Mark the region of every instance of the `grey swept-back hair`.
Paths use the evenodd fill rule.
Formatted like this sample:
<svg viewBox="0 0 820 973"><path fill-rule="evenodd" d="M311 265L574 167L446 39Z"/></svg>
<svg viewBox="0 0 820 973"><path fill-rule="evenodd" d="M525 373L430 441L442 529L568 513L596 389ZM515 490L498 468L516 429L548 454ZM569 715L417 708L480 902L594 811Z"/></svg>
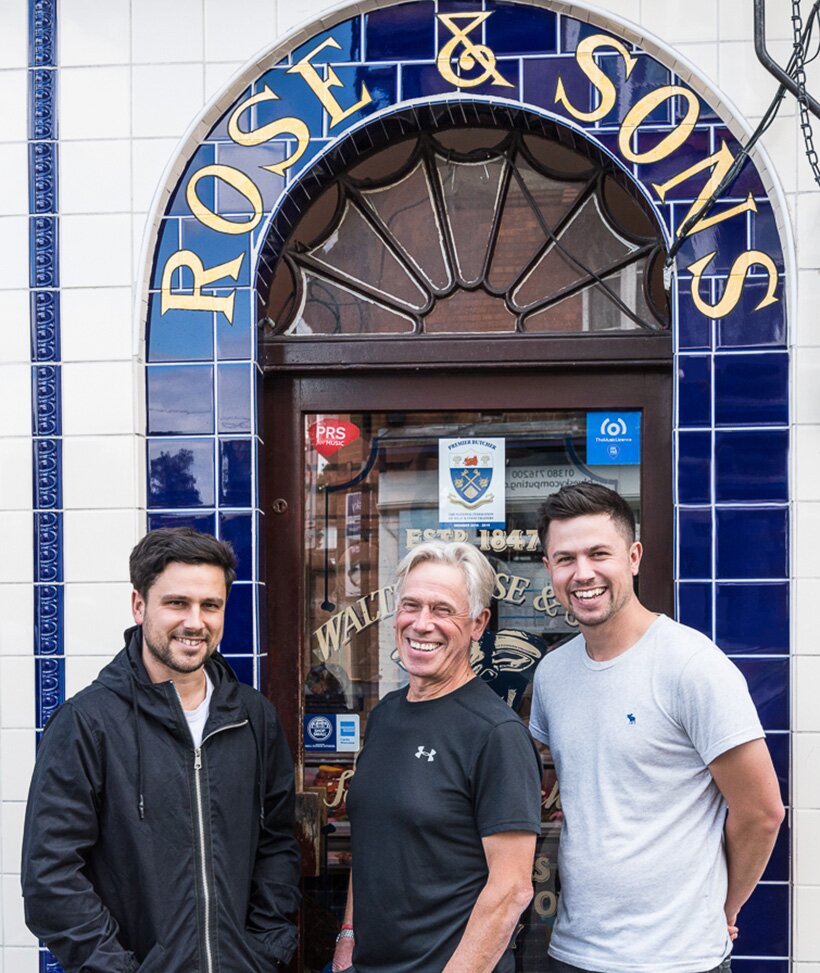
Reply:
<svg viewBox="0 0 820 973"><path fill-rule="evenodd" d="M401 598L403 588L407 577L413 569L426 562L435 562L457 567L464 575L467 591L470 617L475 620L485 608L489 607L495 587L496 578L495 571L485 556L473 545L462 542L429 541L412 548L399 564L396 571L397 585L397 598Z"/></svg>

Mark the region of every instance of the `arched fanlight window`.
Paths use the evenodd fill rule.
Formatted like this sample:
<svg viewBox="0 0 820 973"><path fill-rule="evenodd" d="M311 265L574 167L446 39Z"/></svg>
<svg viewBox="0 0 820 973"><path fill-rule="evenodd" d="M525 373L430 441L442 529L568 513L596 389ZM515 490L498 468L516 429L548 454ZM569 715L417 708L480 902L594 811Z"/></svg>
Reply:
<svg viewBox="0 0 820 973"><path fill-rule="evenodd" d="M266 299L265 336L351 336L374 335L655 332L669 328L669 305L663 286L663 246L659 228L622 176L604 159L598 160L542 130L476 125L424 131L398 139L345 166L308 195L292 229L267 256L272 270Z"/></svg>

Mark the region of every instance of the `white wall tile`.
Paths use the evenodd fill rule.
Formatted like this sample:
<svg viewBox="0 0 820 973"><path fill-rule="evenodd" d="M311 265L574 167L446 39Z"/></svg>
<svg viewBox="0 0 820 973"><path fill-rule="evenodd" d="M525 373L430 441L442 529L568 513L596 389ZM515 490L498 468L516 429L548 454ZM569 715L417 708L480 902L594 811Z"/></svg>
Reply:
<svg viewBox="0 0 820 973"><path fill-rule="evenodd" d="M796 886L794 890L794 928L793 959L800 961L816 961L820 954L820 923L816 920L820 912L820 887Z"/></svg>
<svg viewBox="0 0 820 973"><path fill-rule="evenodd" d="M9 68L23 68L27 67L28 49L28 39L27 4L19 0L13 0L0 5L0 65Z"/></svg>
<svg viewBox="0 0 820 973"><path fill-rule="evenodd" d="M65 685L66 699L71 697L91 684L105 664L106 660L94 657L74 657L68 656L65 661Z"/></svg>
<svg viewBox="0 0 820 973"><path fill-rule="evenodd" d="M760 64L755 57L753 47L747 43L725 43L720 46L718 79L720 88L745 116L760 117L775 95L778 86L777 82ZM785 64L792 46L786 42L778 41L770 44L770 52L774 58ZM794 105L787 100L781 105L780 116L794 115ZM675 5L682 15L686 17L687 5Z"/></svg>
<svg viewBox="0 0 820 973"><path fill-rule="evenodd" d="M36 725L34 696L35 674L34 656L0 657L0 725L4 728L27 728L33 731Z"/></svg>
<svg viewBox="0 0 820 973"><path fill-rule="evenodd" d="M790 320L790 327L792 339L795 343L803 347L820 345L820 327L818 327L816 311L820 304L820 270L816 269L798 271L797 315L795 320Z"/></svg>
<svg viewBox="0 0 820 973"><path fill-rule="evenodd" d="M23 69L15 70L0 70L0 142L24 142L27 138L27 72Z"/></svg>
<svg viewBox="0 0 820 973"><path fill-rule="evenodd" d="M0 290L0 321L3 331L3 339L0 343L0 364L11 363L29 363L31 351L29 296L28 290Z"/></svg>
<svg viewBox="0 0 820 973"><path fill-rule="evenodd" d="M0 509L11 510L31 510L33 502L32 471L32 446L30 437L16 437L14 438L0 438Z"/></svg>
<svg viewBox="0 0 820 973"><path fill-rule="evenodd" d="M64 576L66 582L128 581L128 558L137 538L134 511L66 511L64 515Z"/></svg>
<svg viewBox="0 0 820 973"><path fill-rule="evenodd" d="M797 199L797 248L798 264L801 269L815 269L820 267L820 241L818 237L817 228L820 223L820 192L800 193Z"/></svg>
<svg viewBox="0 0 820 973"><path fill-rule="evenodd" d="M102 4L97 0L61 0L59 25L60 45L60 62L62 66L119 64L128 63L130 55L130 32L129 0L107 0Z"/></svg>
<svg viewBox="0 0 820 973"><path fill-rule="evenodd" d="M798 810L792 813L792 824L794 859L794 880L797 884L806 885L820 885L820 810Z"/></svg>
<svg viewBox="0 0 820 973"><path fill-rule="evenodd" d="M0 655L8 656L32 654L33 649L34 636L33 629L33 589L30 583L0 583ZM31 546L31 535L28 544Z"/></svg>
<svg viewBox="0 0 820 973"><path fill-rule="evenodd" d="M644 28L661 38L672 40L677 43L711 40L715 36L717 24L717 5L711 0L690 0L688 4L658 3L643 4L641 21Z"/></svg>
<svg viewBox="0 0 820 973"><path fill-rule="evenodd" d="M277 0L277 29L274 34L274 38L283 36L298 27L306 26L317 19L320 14L326 13L329 5L325 0L302 0L298 3L292 3L287 0Z"/></svg>
<svg viewBox="0 0 820 973"><path fill-rule="evenodd" d="M83 509L132 508L136 505L135 459L136 441L134 436L110 436L82 437L65 437L63 441L63 499L65 509Z"/></svg>
<svg viewBox="0 0 820 973"><path fill-rule="evenodd" d="M25 803L21 801L4 801L2 805L2 871L6 874L20 873L22 840L25 814Z"/></svg>
<svg viewBox="0 0 820 973"><path fill-rule="evenodd" d="M719 30L721 40L753 40L754 29L753 6L746 0L722 0L717 4L719 15ZM791 40L792 36L791 19L791 0L767 0L765 13L766 37L767 41L782 40Z"/></svg>
<svg viewBox="0 0 820 973"><path fill-rule="evenodd" d="M133 406L134 394L132 381L133 371L129 362L96 362L88 363L65 364L62 369L63 411L63 431L65 436L123 434L133 432Z"/></svg>
<svg viewBox="0 0 820 973"><path fill-rule="evenodd" d="M26 801L35 759L35 734L29 730L2 728L0 732L0 790L4 801ZM7 940L7 944L24 945L24 943L17 943Z"/></svg>
<svg viewBox="0 0 820 973"><path fill-rule="evenodd" d="M810 348L801 349L795 357L795 421L799 423L815 423L820 422L820 349Z"/></svg>
<svg viewBox="0 0 820 973"><path fill-rule="evenodd" d="M36 946L28 947L6 947L3 951L5 970L10 973L39 973L40 967L39 960L40 954Z"/></svg>
<svg viewBox="0 0 820 973"><path fill-rule="evenodd" d="M27 287L29 275L28 262L29 245L28 218L24 216L0 216L0 265L3 271L0 281L0 289L21 289Z"/></svg>
<svg viewBox="0 0 820 973"><path fill-rule="evenodd" d="M135 137L152 136L169 136L180 137L194 120L204 104L204 73L202 63L194 64L153 65L137 66L133 68L133 132Z"/></svg>
<svg viewBox="0 0 820 973"><path fill-rule="evenodd" d="M793 734L793 801L795 809L820 809L820 775L816 772L820 763L820 733L801 732Z"/></svg>
<svg viewBox="0 0 820 973"><path fill-rule="evenodd" d="M33 516L30 512L0 511L0 535L3 539L3 556L0 560L0 583L31 582L33 578Z"/></svg>
<svg viewBox="0 0 820 973"><path fill-rule="evenodd" d="M31 434L31 366L21 363L0 365L0 436L25 436Z"/></svg>
<svg viewBox="0 0 820 973"><path fill-rule="evenodd" d="M80 67L63 69L60 74L60 135L62 140L128 138L131 129L130 108L130 67Z"/></svg>
<svg viewBox="0 0 820 973"><path fill-rule="evenodd" d="M137 139L131 144L136 164L132 168L132 189L133 209L135 213L145 213L149 210L155 194L160 186L160 181L166 166L176 150L178 143L176 138Z"/></svg>
<svg viewBox="0 0 820 973"><path fill-rule="evenodd" d="M0 143L0 170L3 174L0 184L0 212L4 215L27 215L29 211L28 190L28 155L26 143Z"/></svg>
<svg viewBox="0 0 820 973"><path fill-rule="evenodd" d="M794 685L793 690L794 704L793 730L798 731L820 732L820 707L818 703L820 696L820 657L812 656L798 656L794 659L793 670Z"/></svg>
<svg viewBox="0 0 820 973"><path fill-rule="evenodd" d="M820 634L817 627L816 618L817 605L820 604L820 579L814 578L799 578L794 582L795 598L795 645L793 651L797 654L805 655L820 654ZM799 532L795 530L796 536L795 543L799 542Z"/></svg>
<svg viewBox="0 0 820 973"><path fill-rule="evenodd" d="M128 582L87 584L74 583L65 585L65 656L99 656L109 659L122 647L122 634L133 622L130 610L131 586Z"/></svg>
<svg viewBox="0 0 820 973"><path fill-rule="evenodd" d="M796 464L796 499L805 501L820 500L820 425L806 425L795 427L793 435L793 446Z"/></svg>
<svg viewBox="0 0 820 973"><path fill-rule="evenodd" d="M64 362L73 362L103 360L113 361L130 359L132 354L132 293L130 287L96 288L63 290L61 294L61 334L62 356Z"/></svg>
<svg viewBox="0 0 820 973"><path fill-rule="evenodd" d="M795 963L792 967L793 973L820 973L820 963Z"/></svg>
<svg viewBox="0 0 820 973"><path fill-rule="evenodd" d="M126 212L131 209L131 147L128 141L96 141L63 142L60 151L60 205L62 213L103 213Z"/></svg>
<svg viewBox="0 0 820 973"><path fill-rule="evenodd" d="M193 61L203 60L202 0L175 0L171 5L163 0L141 0L132 5L133 56L135 63L151 63ZM241 6L233 3L233 7Z"/></svg>
<svg viewBox="0 0 820 973"><path fill-rule="evenodd" d="M230 79L242 66L244 62L240 61L209 63L205 65L205 78L204 99L206 103L220 95L228 86Z"/></svg>
<svg viewBox="0 0 820 973"><path fill-rule="evenodd" d="M267 41L273 43L277 37L275 5L266 0L246 0L240 5L236 4L230 5L221 0L205 0L205 59L212 61L245 61L255 54Z"/></svg>
<svg viewBox="0 0 820 973"><path fill-rule="evenodd" d="M85 287L117 285L127 285L131 283L131 221L128 215L77 215L61 217L61 229L60 272L63 287Z"/></svg>
<svg viewBox="0 0 820 973"><path fill-rule="evenodd" d="M762 138L762 142L771 160L774 174L782 185L785 192L792 192L796 191L798 151L797 126L795 118L788 116L776 118Z"/></svg>
<svg viewBox="0 0 820 973"><path fill-rule="evenodd" d="M717 44L713 42L707 43L685 43L676 45L675 51L679 53L696 67L701 75L705 76L712 84L716 83L718 75L718 57L719 49Z"/></svg>
<svg viewBox="0 0 820 973"><path fill-rule="evenodd" d="M13 946L25 946L36 945L37 941L25 925L22 895L20 887L19 877L15 875L3 875L2 880L3 910L3 927L4 945Z"/></svg>

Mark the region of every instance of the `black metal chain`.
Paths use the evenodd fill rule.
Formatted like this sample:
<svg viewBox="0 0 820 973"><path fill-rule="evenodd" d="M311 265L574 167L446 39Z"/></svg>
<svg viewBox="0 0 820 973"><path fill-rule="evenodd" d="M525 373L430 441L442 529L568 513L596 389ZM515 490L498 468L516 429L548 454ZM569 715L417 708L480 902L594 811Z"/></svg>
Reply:
<svg viewBox="0 0 820 973"><path fill-rule="evenodd" d="M792 74L798 88L798 102L800 117L800 125L805 145L806 155L816 182L820 186L820 164L814 144L812 127L808 107L806 93L806 76L805 72L807 39L804 47L803 32L803 24L800 0L792 0L792 22L794 42L792 59L794 66ZM817 6L816 3L810 14L810 18L817 16Z"/></svg>

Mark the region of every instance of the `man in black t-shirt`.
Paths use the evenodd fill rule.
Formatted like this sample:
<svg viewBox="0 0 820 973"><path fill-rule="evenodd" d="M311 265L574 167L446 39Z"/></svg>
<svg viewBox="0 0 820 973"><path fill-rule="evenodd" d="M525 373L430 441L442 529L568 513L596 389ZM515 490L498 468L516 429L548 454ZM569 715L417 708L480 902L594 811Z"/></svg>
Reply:
<svg viewBox="0 0 820 973"><path fill-rule="evenodd" d="M497 695L475 676L470 665L470 643L480 638L489 619L495 574L487 559L469 544L432 542L415 547L399 565L395 632L399 656L409 675L409 686L385 697L371 715L347 801L352 831L353 866L345 920L334 957L333 970L353 968L359 973L506 973L515 969L510 944L518 918L531 899L535 839L540 830L540 763L525 726Z"/></svg>

